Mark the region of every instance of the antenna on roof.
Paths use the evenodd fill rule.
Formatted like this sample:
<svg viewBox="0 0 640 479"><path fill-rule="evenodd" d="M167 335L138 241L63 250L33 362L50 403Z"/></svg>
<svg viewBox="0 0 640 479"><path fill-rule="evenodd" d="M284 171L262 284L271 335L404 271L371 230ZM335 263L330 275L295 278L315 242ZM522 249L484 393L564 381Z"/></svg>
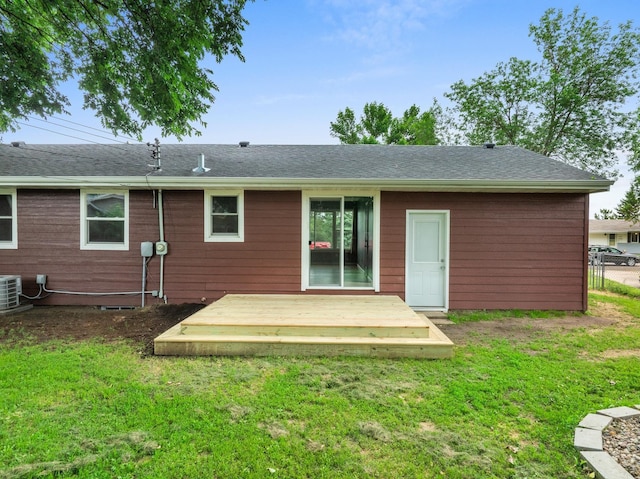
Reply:
<svg viewBox="0 0 640 479"><path fill-rule="evenodd" d="M161 171L162 169L161 165L160 148L160 142L156 137L153 144L148 142L147 146L151 148L151 156L155 162L153 165L147 165L157 171Z"/></svg>

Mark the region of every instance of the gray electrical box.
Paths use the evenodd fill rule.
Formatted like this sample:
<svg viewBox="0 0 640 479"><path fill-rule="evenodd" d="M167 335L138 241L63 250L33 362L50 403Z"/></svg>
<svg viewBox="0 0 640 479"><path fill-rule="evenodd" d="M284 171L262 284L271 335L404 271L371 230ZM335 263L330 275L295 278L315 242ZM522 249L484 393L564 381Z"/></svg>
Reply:
<svg viewBox="0 0 640 479"><path fill-rule="evenodd" d="M149 257L153 256L154 247L153 246L153 242L147 241L145 242L141 242L141 256L144 257Z"/></svg>

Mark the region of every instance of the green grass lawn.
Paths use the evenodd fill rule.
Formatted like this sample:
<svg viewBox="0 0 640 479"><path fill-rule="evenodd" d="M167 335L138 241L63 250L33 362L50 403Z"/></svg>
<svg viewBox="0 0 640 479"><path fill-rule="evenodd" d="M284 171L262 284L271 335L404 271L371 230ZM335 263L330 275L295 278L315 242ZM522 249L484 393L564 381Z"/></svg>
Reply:
<svg viewBox="0 0 640 479"><path fill-rule="evenodd" d="M135 344L99 342L54 342L37 344L23 338L3 343L0 350L0 478L56 477L103 478L414 478L574 478L587 476L572 445L574 428L585 414L607 407L640 404L640 357L640 312L637 299L593 294L590 304L605 303L628 314L624 322L599 330L582 329L533 337L528 341L486 340L479 338L457 347L453 360L397 360L342 358L181 358L141 357Z"/></svg>

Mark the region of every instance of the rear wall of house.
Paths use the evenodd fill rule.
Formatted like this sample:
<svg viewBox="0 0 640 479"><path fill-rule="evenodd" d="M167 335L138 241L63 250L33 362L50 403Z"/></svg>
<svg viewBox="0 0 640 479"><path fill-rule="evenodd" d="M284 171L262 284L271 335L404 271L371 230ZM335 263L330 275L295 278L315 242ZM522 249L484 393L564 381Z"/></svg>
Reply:
<svg viewBox="0 0 640 479"><path fill-rule="evenodd" d="M586 268L585 264L588 215L588 194L509 194L405 193L383 192L381 203L381 286L384 291L402 295L404 291L404 261L406 209L450 210L450 258L449 309L537 309L586 310Z"/></svg>
<svg viewBox="0 0 640 479"><path fill-rule="evenodd" d="M451 213L449 309L543 309L586 310L586 244L588 196L581 194L498 194L381 192L380 282L382 294L396 294L404 298L406 210L446 210ZM164 191L165 236L170 248L164 264L164 291L169 302L212 302L227 293L300 293L301 277L302 192L245 191L245 241L240 243L204 242L204 195L202 191ZM38 291L35 281L36 274L48 274L48 289L84 292L140 291L142 266L139 242L159 240L158 214L152 191L130 191L130 251L80 251L79 191L55 190L18 190L18 250L0 250L0 273L22 275L24 293L32 295ZM34 304L141 305L141 296L104 296L53 294ZM148 264L148 290L159 290L160 260L155 255ZM159 299L147 295L146 304L157 303Z"/></svg>
<svg viewBox="0 0 640 479"><path fill-rule="evenodd" d="M22 276L23 292L32 297L39 292L35 280L37 274L47 274L46 289L69 292L63 293L43 294L44 299L33 301L34 304L71 305L140 306L141 295L117 295L101 296L100 293L142 291L142 258L139 245L143 241L156 241L158 237L158 218L152 191L131 191L129 197L130 218L129 251L101 251L80 249L80 190L17 190L18 250L0 250L0 274L18 275ZM158 265L154 258L149 264L148 278L158 278ZM147 305L154 300L148 296Z"/></svg>
<svg viewBox="0 0 640 479"><path fill-rule="evenodd" d="M301 196L300 191L282 192L244 191L244 242L204 242L204 192L173 191L165 193L165 232L169 247L165 270L166 286L165 290L171 302L210 302L230 293L258 294L263 293L300 293L301 281Z"/></svg>
<svg viewBox="0 0 640 479"><path fill-rule="evenodd" d="M228 293L300 293L301 262L301 192L245 192L245 241L241 243L204 242L204 195L202 191L164 191L165 238L169 245L164 266L164 294L170 303L193 302L211 302ZM18 212L18 250L0 249L0 275L21 275L25 295L34 296L38 293L36 274L47 274L46 289L65 292L45 293L34 304L69 305L141 306L141 295L99 295L106 292L141 292L143 266L139 243L145 241L159 241L157 201L152 191L129 191L129 251L96 251L80 249L80 190L19 190L17 198ZM160 257L156 255L148 262L147 291L160 290ZM163 301L146 294L145 305Z"/></svg>

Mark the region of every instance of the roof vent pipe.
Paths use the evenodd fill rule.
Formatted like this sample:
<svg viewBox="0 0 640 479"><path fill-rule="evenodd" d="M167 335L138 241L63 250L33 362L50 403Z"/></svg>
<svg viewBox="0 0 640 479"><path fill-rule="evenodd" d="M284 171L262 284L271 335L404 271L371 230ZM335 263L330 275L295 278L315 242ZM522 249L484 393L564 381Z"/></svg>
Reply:
<svg viewBox="0 0 640 479"><path fill-rule="evenodd" d="M205 167L205 157L203 153L201 153L199 159L198 165L196 168L192 169L192 172L197 173L204 173L210 171L210 168Z"/></svg>
<svg viewBox="0 0 640 479"><path fill-rule="evenodd" d="M14 147L25 147L26 145L27 144L23 141L14 141L10 144Z"/></svg>
<svg viewBox="0 0 640 479"><path fill-rule="evenodd" d="M248 141L240 141L239 144L240 147L245 148L249 146L250 142Z"/></svg>

